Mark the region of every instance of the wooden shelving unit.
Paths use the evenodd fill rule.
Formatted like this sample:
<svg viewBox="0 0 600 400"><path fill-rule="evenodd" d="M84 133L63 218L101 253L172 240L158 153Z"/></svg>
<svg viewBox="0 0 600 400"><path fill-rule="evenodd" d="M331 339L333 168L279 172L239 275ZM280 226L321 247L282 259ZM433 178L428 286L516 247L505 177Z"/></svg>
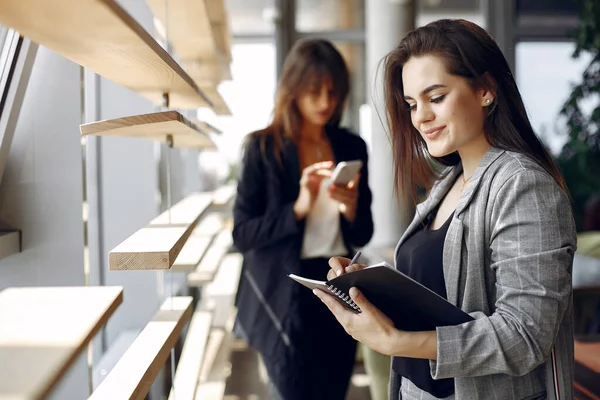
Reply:
<svg viewBox="0 0 600 400"><path fill-rule="evenodd" d="M163 94L168 93L170 107L185 108L189 109L212 106L193 80L183 69L137 21L133 18L114 0L3 0L0 4L0 23L18 31L23 35L110 80L139 93L157 104L163 104Z"/></svg>
<svg viewBox="0 0 600 400"><path fill-rule="evenodd" d="M44 399L54 387L97 332L107 321L123 300L122 287L105 287L46 287L8 288L0 293L0 361L0 399Z"/></svg>
<svg viewBox="0 0 600 400"><path fill-rule="evenodd" d="M109 252L109 269L114 270L159 270L170 269L199 220L212 202L212 192L205 193L194 193L184 199L154 219L145 227L134 233L124 241Z"/></svg>
<svg viewBox="0 0 600 400"><path fill-rule="evenodd" d="M202 259L212 243L215 236L221 229L223 224L222 219L218 214L210 214L203 217L201 221L197 225L183 247L172 267L172 271L185 272L193 272Z"/></svg>
<svg viewBox="0 0 600 400"><path fill-rule="evenodd" d="M112 370L88 399L94 400L117 399L136 399L143 400L150 389L154 381L167 360L170 351L174 346L181 334L183 328L190 319L192 314L192 297L172 297L165 300L159 311L145 327Z"/></svg>
<svg viewBox="0 0 600 400"><path fill-rule="evenodd" d="M207 131L187 119L177 111L166 111L154 113L120 118L95 122L81 125L80 129L82 136L92 135L105 136L112 136L135 137L161 141L165 142L170 134L173 139L173 146L181 148L212 149L216 148Z"/></svg>
<svg viewBox="0 0 600 400"><path fill-rule="evenodd" d="M219 82L226 79L232 79L229 67L231 60L228 25L224 13L223 4L209 0L184 0L168 1L166 8L164 0L146 0L153 14L162 26L168 26L168 41L172 44L175 51L179 56L184 66L196 83L211 101L215 112L219 115L231 115L230 110L216 88ZM168 20L164 17L167 10Z"/></svg>

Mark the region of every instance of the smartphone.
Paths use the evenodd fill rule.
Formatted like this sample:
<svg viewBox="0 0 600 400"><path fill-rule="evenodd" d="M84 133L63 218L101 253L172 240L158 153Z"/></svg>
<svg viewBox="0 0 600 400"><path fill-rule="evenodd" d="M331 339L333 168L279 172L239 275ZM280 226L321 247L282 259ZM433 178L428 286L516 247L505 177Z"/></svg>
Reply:
<svg viewBox="0 0 600 400"><path fill-rule="evenodd" d="M352 161L343 161L337 164L334 170L330 179L331 183L336 185L345 186L353 180L362 167L362 160L354 160Z"/></svg>

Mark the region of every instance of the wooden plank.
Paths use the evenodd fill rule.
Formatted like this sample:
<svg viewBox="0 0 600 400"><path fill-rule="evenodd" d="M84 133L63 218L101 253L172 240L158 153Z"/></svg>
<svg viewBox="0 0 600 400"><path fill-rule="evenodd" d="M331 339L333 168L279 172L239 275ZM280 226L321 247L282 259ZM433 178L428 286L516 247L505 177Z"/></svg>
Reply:
<svg viewBox="0 0 600 400"><path fill-rule="evenodd" d="M224 185L215 190L213 200L213 207L224 207L230 204L235 197L237 193L237 183L230 184Z"/></svg>
<svg viewBox="0 0 600 400"><path fill-rule="evenodd" d="M241 254L237 253L231 253L224 257L212 282L205 286L202 293L203 298L202 303L206 300L214 309L214 314L213 327L226 327L231 311L234 307L235 300L240 278L243 258Z"/></svg>
<svg viewBox="0 0 600 400"><path fill-rule="evenodd" d="M203 61L185 60L181 62L185 69L194 80L195 83L200 87L214 87L223 80L232 80L229 66L225 62L225 60L215 61Z"/></svg>
<svg viewBox="0 0 600 400"><path fill-rule="evenodd" d="M122 302L123 296L123 287L42 287L10 288L0 292L0 371L0 399L43 399L52 390L86 346Z"/></svg>
<svg viewBox="0 0 600 400"><path fill-rule="evenodd" d="M193 119L194 123L202 130L205 132L216 134L222 134L222 131L214 126L204 121L201 121L197 119Z"/></svg>
<svg viewBox="0 0 600 400"><path fill-rule="evenodd" d="M208 311L196 311L193 315L190 323L179 361L176 368L173 385L169 395L169 400L188 399L193 399L197 384L200 371L207 347L210 331L211 330L212 312Z"/></svg>
<svg viewBox="0 0 600 400"><path fill-rule="evenodd" d="M158 312L146 326L117 364L104 380L88 399L100 400L111 399L144 399L167 359L170 351L177 341L185 324L190 320L192 313L192 297L171 297L165 301Z"/></svg>
<svg viewBox="0 0 600 400"><path fill-rule="evenodd" d="M192 79L146 30L114 0L3 0L0 4L0 23L18 31L23 35L110 80L139 93L157 104L162 103L164 93L169 93L169 106L179 108L197 108L211 105Z"/></svg>
<svg viewBox="0 0 600 400"><path fill-rule="evenodd" d="M109 269L114 270L147 270L168 269L172 266L197 223L212 202L212 192L205 193L195 193L187 197L168 210L151 221L149 225L137 231L109 252Z"/></svg>
<svg viewBox="0 0 600 400"><path fill-rule="evenodd" d="M232 115L231 111L225 101L217 90L215 86L201 86L203 91L213 104L213 111L218 115Z"/></svg>
<svg viewBox="0 0 600 400"><path fill-rule="evenodd" d="M14 230L10 231L0 231L0 260L11 255L21 252L21 236L20 231Z"/></svg>
<svg viewBox="0 0 600 400"><path fill-rule="evenodd" d="M216 149L215 145L209 136L207 131L198 126L187 119L177 111L168 111L148 114L132 116L84 124L80 126L80 131L83 136L91 135L104 136L117 136L142 138L159 141L166 141L168 135L172 135L173 139L173 146L179 148Z"/></svg>
<svg viewBox="0 0 600 400"><path fill-rule="evenodd" d="M234 343L234 336L232 331L236 313L233 309L229 314L226 326L222 327L217 327L213 326L211 330L204 361L200 372L199 381L194 398L200 400L222 400L224 395L227 379L231 374L231 364L230 359L232 347Z"/></svg>
<svg viewBox="0 0 600 400"><path fill-rule="evenodd" d="M167 9L168 17L167 25L168 29L168 39L178 56L183 60L216 60L218 56L216 44L213 34L207 8L204 0L170 0L166 2L163 0L146 0L156 19L165 27L165 9Z"/></svg>
<svg viewBox="0 0 600 400"><path fill-rule="evenodd" d="M222 228L223 224L222 217L216 213L212 213L203 217L191 234L174 263L172 267L172 271L186 272L190 272L194 271L206 253L214 238Z"/></svg>
<svg viewBox="0 0 600 400"><path fill-rule="evenodd" d="M191 287L199 287L211 282L215 276L223 259L230 248L232 244L231 230L227 229L222 232L215 238L213 243L200 262L195 271L189 274L187 278L188 286Z"/></svg>

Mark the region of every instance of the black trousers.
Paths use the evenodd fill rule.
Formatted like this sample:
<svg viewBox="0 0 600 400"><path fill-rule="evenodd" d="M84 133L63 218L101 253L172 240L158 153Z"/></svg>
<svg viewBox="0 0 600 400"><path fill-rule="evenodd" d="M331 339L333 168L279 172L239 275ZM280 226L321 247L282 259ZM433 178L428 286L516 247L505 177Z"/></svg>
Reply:
<svg viewBox="0 0 600 400"><path fill-rule="evenodd" d="M289 336L292 344L283 364L269 371L273 400L344 400L354 368L357 343L352 337L348 335L324 304L307 288L299 287L295 304ZM329 269L327 258L301 260L301 276L313 279L324 280Z"/></svg>

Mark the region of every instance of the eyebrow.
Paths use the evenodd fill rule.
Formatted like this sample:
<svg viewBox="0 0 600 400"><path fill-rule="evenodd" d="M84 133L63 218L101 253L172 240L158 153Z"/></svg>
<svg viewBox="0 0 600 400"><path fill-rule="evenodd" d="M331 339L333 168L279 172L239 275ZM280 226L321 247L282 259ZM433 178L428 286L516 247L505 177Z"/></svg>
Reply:
<svg viewBox="0 0 600 400"><path fill-rule="evenodd" d="M442 88L446 88L446 86L441 84L436 84L429 86L421 91L420 95L423 96L437 89ZM406 100L411 99L409 100L414 100L412 97L408 96L404 96L405 101Z"/></svg>

